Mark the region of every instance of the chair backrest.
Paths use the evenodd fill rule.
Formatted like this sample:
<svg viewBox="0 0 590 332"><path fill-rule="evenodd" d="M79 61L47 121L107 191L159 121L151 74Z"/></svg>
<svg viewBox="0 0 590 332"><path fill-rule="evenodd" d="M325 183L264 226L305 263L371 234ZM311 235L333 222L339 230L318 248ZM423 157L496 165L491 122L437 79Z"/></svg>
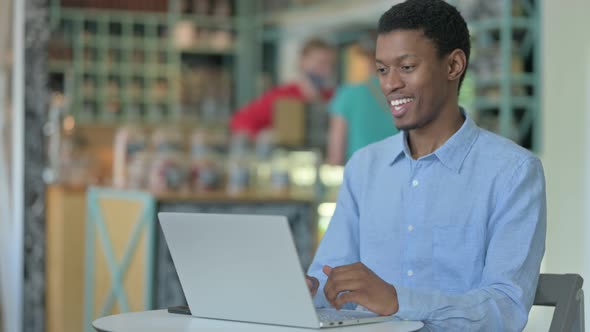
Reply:
<svg viewBox="0 0 590 332"><path fill-rule="evenodd" d="M584 331L584 300L582 287L583 283L583 278L577 274L565 274L561 275L555 274L541 274L539 280L537 289L533 305L548 306L554 306L555 308L549 331L550 332L559 332Z"/></svg>

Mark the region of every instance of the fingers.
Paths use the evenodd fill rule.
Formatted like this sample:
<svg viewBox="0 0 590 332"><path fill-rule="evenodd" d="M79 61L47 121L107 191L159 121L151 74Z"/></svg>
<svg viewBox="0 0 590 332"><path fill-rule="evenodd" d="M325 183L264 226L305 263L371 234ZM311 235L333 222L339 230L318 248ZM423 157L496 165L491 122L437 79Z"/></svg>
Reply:
<svg viewBox="0 0 590 332"><path fill-rule="evenodd" d="M354 295L345 295L348 294L357 294L353 296L358 296L357 290L365 293L364 291L368 282L370 282L372 275L370 270L362 263L358 262L353 264L345 265L332 268L332 267L325 265L323 268L323 272L329 277L324 287L324 293L327 300L332 306L337 307L339 302L341 304L348 302L347 299ZM338 301L344 295L344 299Z"/></svg>
<svg viewBox="0 0 590 332"><path fill-rule="evenodd" d="M335 307L335 302L339 295L342 296L344 292L353 292L359 290L364 289L365 282L361 279L353 279L339 280L335 281L330 278L326 283L324 287L324 293L327 300L331 305Z"/></svg>
<svg viewBox="0 0 590 332"><path fill-rule="evenodd" d="M336 309L341 309L345 303L355 303L363 306L369 310L380 315L391 315L397 312L399 308L395 287L382 279L365 265L359 262L353 264L340 266L336 267L324 266L322 270L328 277L327 281L323 288L326 300Z"/></svg>
<svg viewBox="0 0 590 332"><path fill-rule="evenodd" d="M361 304L365 302L364 300L366 297L366 293L365 293L361 291L355 291L351 292L346 292L339 295L334 302L333 307L339 310L340 310L344 304L350 302L358 304Z"/></svg>
<svg viewBox="0 0 590 332"><path fill-rule="evenodd" d="M339 281L354 279L364 279L368 277L369 276L366 270L339 270L333 269L329 277L328 276L328 280Z"/></svg>
<svg viewBox="0 0 590 332"><path fill-rule="evenodd" d="M307 276L306 277L306 282L308 286L310 292L313 298L316 294L319 286L319 281L315 277Z"/></svg>
<svg viewBox="0 0 590 332"><path fill-rule="evenodd" d="M368 271L368 268L362 263L358 262L352 264L339 266L337 267L331 267L327 265L324 265L322 271L328 276L329 276L334 273L341 273L353 271L357 271L366 270Z"/></svg>

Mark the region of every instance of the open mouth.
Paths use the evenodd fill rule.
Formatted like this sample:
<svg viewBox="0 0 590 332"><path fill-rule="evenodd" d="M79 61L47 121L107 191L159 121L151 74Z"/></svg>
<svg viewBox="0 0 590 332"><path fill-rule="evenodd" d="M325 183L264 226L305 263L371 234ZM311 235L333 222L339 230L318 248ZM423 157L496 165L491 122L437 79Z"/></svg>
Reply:
<svg viewBox="0 0 590 332"><path fill-rule="evenodd" d="M394 99L390 101L391 110L394 116L396 117L400 117L407 112L411 103L414 101L414 98L397 98L399 99Z"/></svg>

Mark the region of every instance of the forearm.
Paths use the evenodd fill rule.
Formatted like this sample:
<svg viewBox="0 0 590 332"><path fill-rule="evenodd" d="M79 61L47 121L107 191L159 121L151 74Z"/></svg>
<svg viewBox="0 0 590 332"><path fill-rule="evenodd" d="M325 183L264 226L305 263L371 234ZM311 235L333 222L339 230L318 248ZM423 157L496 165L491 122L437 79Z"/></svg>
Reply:
<svg viewBox="0 0 590 332"><path fill-rule="evenodd" d="M425 322L425 331L522 331L527 321L529 309L520 300L511 298L501 287L489 286L458 295L447 294L437 291L416 290L403 287L396 287L398 298L399 310L396 316L403 319L412 320L420 320Z"/></svg>

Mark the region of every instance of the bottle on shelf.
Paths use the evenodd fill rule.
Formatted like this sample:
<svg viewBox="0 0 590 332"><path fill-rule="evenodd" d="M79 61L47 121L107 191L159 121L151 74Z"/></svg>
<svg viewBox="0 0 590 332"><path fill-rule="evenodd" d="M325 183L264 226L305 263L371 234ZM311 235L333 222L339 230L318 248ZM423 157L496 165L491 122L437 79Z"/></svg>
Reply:
<svg viewBox="0 0 590 332"><path fill-rule="evenodd" d="M272 192L277 193L285 193L289 191L290 185L290 172L289 157L288 152L282 149L278 149L273 152L271 163L271 172L270 185Z"/></svg>
<svg viewBox="0 0 590 332"><path fill-rule="evenodd" d="M130 125L119 128L116 133L114 138L113 169L113 186L117 188L127 188L129 185L129 165L133 164L136 157L147 150L147 143L146 136L143 130L137 126ZM141 177L134 173L133 175L134 181ZM134 171L138 170L136 166L133 170Z"/></svg>
<svg viewBox="0 0 590 332"><path fill-rule="evenodd" d="M157 193L179 191L187 189L187 167L182 145L182 135L174 128L157 128L153 133L154 155L149 178L149 187L151 191Z"/></svg>
<svg viewBox="0 0 590 332"><path fill-rule="evenodd" d="M256 160L253 166L254 168L253 175L254 173L254 181L256 190L263 193L272 192L271 180L272 160L272 155L275 148L275 138L272 130L263 130L256 136L255 147L255 152Z"/></svg>
<svg viewBox="0 0 590 332"><path fill-rule="evenodd" d="M190 181L191 189L194 191L199 192L216 190L220 188L223 173L220 169L220 159L211 146L211 138L205 130L201 129L196 129L191 136L191 151Z"/></svg>
<svg viewBox="0 0 590 332"><path fill-rule="evenodd" d="M229 148L227 167L227 185L226 189L229 195L235 195L241 194L247 191L250 185L251 176L250 174L251 166L251 161L249 157L249 153L250 149L249 144L249 139L247 135L242 133L239 133L232 135Z"/></svg>

